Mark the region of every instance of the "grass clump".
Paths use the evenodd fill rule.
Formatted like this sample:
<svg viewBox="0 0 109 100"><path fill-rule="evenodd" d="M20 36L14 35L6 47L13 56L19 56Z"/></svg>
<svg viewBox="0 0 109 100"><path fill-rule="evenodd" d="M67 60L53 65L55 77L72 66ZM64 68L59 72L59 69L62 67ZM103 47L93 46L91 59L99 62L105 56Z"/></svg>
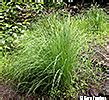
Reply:
<svg viewBox="0 0 109 100"><path fill-rule="evenodd" d="M12 55L8 56L7 63L5 67L4 68L4 77L6 78L7 82L10 82L18 92L35 95L36 94L48 95L55 96L70 96L77 97L81 91L83 93L88 86L89 82L92 83L97 83L96 79L98 78L96 75L97 71L93 70L91 62L90 57L88 54L89 52L90 54L88 45L89 41L92 41L92 37L96 37L92 35L89 35L89 30L88 32L89 26L87 28L87 19L83 17L85 16L71 17L69 14L67 17L61 16L61 17L57 14L50 14L52 15L43 16L45 17L41 19L40 18L38 22L32 25L32 30L28 30L24 35L24 36L20 38L15 51L12 52ZM85 52L85 56L82 55L83 52ZM93 53L91 50L91 54L93 55Z"/></svg>
<svg viewBox="0 0 109 100"><path fill-rule="evenodd" d="M85 16L85 17L87 21L88 30L90 33L90 31L94 34L95 33L102 34L103 36L103 32L104 32L108 31L109 33L109 30L107 28L108 23L107 22L107 17L108 17L106 13L104 12L102 8L98 8L97 6L93 6L88 10L86 11Z"/></svg>

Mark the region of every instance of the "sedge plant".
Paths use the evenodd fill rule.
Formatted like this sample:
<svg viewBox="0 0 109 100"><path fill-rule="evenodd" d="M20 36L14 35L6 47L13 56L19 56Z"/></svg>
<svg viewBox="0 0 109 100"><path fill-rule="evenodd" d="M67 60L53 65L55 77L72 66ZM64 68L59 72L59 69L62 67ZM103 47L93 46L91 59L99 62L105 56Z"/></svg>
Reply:
<svg viewBox="0 0 109 100"><path fill-rule="evenodd" d="M96 83L97 75L96 77L96 72L92 67L90 56L88 55L89 51L89 41L91 41L93 36L93 33L90 37L88 31L89 27L89 25L87 29L87 22L85 17L84 16L80 17L71 17L70 15L66 16L67 17L63 16L60 17L58 13L53 14L47 15L42 18L38 20L38 22L32 24L32 30L27 30L23 36L17 41L16 48L12 53L12 55L9 55L7 59L6 65L4 67L4 71L3 75L7 81L7 82L11 84L17 92L26 93L27 95L31 94L34 95L38 94L42 95L59 96L69 96L76 97L79 95L79 91L80 91L84 92L86 88L88 88L89 81L91 83ZM85 56L82 55L83 52L85 52ZM93 55L93 53L91 50L91 54Z"/></svg>

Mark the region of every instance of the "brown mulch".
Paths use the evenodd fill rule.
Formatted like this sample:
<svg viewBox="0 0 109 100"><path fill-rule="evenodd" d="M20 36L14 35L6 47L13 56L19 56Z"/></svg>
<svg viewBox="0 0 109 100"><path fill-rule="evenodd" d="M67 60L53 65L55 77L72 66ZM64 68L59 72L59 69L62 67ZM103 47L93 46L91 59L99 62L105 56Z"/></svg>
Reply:
<svg viewBox="0 0 109 100"><path fill-rule="evenodd" d="M15 91L14 91L6 85L0 84L0 100L9 100L10 97L10 99L16 97L17 99L17 95ZM16 100L16 99L15 98L15 100ZM19 100L20 100L20 99L19 98Z"/></svg>
<svg viewBox="0 0 109 100"><path fill-rule="evenodd" d="M16 92L6 85L0 84L0 100L23 100L21 99L26 100L38 100L40 99L36 98L29 96L21 96L18 94ZM88 92L87 96L98 96L98 92L94 92L97 90L93 88L92 88L88 91L86 92ZM50 99L46 97L42 99L40 100L50 100ZM89 94L89 92L90 92L90 93ZM71 100L72 100L72 99L71 98Z"/></svg>

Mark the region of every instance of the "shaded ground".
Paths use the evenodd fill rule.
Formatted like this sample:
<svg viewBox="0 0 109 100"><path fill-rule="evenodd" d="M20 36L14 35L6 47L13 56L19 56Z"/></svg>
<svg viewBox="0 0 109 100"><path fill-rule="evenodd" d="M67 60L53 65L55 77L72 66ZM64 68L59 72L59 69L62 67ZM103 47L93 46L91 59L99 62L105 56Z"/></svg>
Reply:
<svg viewBox="0 0 109 100"><path fill-rule="evenodd" d="M2 97L2 100L8 100L9 98L16 97L17 96L15 92L16 91L14 91L7 86L2 84L0 84L0 100L1 100Z"/></svg>
<svg viewBox="0 0 109 100"><path fill-rule="evenodd" d="M12 90L11 88L9 88L7 85L0 84L0 100L22 100L23 99L23 100L39 100L37 97L27 96L24 95L22 96L16 93L15 91ZM91 96L99 96L99 91L95 87L89 87L89 89L88 90L86 90L86 93L79 96L88 96L88 97L91 97ZM43 98L42 100L54 100L47 97L42 97ZM76 100L71 98L70 100ZM101 94L100 96L102 96ZM65 100L67 100L66 98ZM79 98L79 97L78 97ZM24 99L25 98L25 99ZM60 100L60 99L59 99ZM79 100L79 99L78 100Z"/></svg>

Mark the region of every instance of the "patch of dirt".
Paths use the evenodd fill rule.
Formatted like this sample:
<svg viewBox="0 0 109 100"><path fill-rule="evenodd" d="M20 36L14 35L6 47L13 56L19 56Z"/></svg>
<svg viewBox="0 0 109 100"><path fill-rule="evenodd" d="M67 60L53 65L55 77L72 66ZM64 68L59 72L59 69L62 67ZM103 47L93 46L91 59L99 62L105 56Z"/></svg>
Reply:
<svg viewBox="0 0 109 100"><path fill-rule="evenodd" d="M2 100L8 100L10 98L16 97L17 95L15 91L14 91L6 85L0 84L0 98L2 98Z"/></svg>

